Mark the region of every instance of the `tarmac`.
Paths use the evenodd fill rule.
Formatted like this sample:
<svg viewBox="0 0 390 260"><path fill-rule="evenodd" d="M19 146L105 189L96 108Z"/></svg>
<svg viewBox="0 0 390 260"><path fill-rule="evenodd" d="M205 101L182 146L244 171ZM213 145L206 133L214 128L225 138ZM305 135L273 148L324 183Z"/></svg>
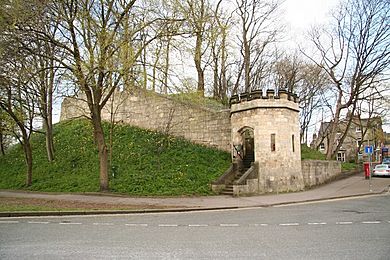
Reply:
<svg viewBox="0 0 390 260"><path fill-rule="evenodd" d="M144 213L169 212L180 212L206 210L237 209L239 208L266 207L298 203L303 203L336 199L364 196L368 196L384 194L390 195L390 178L381 178L375 177L370 180L365 178L362 172L349 177L316 187L309 190L300 192L237 197L222 195L215 196L155 197L131 197L127 196L103 193L90 193L86 194L74 193L46 193L15 191L0 190L0 197L19 198L31 198L51 200L67 201L89 203L98 203L117 205L119 209L122 206L135 206L136 210L110 210L76 211L32 212L0 212L0 217L36 216L55 215L81 215L104 214L121 214Z"/></svg>

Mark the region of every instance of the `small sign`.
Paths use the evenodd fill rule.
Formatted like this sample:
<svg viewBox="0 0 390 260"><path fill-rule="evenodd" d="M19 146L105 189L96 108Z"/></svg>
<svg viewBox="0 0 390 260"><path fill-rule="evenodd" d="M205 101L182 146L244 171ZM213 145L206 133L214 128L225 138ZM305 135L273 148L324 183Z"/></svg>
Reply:
<svg viewBox="0 0 390 260"><path fill-rule="evenodd" d="M364 150L366 154L372 154L373 152L373 146L365 146L365 149Z"/></svg>

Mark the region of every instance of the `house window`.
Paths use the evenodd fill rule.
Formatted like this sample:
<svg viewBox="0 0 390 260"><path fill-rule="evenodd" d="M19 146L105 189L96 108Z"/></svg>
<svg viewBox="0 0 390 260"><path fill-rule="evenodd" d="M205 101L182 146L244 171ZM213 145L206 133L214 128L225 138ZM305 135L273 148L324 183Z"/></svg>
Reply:
<svg viewBox="0 0 390 260"><path fill-rule="evenodd" d="M293 134L292 137L292 152L295 152L295 138Z"/></svg>
<svg viewBox="0 0 390 260"><path fill-rule="evenodd" d="M345 162L345 152L343 151L339 151L337 155L337 160L343 162Z"/></svg>
<svg viewBox="0 0 390 260"><path fill-rule="evenodd" d="M319 147L319 150L324 151L325 149L325 144L323 143L321 143Z"/></svg>
<svg viewBox="0 0 390 260"><path fill-rule="evenodd" d="M361 138L357 138L356 144L358 148L359 147L360 147L362 143L362 139Z"/></svg>
<svg viewBox="0 0 390 260"><path fill-rule="evenodd" d="M275 137L276 135L275 134L271 134L271 151L276 151Z"/></svg>
<svg viewBox="0 0 390 260"><path fill-rule="evenodd" d="M357 126L356 129L356 133L361 133L362 132L360 126Z"/></svg>

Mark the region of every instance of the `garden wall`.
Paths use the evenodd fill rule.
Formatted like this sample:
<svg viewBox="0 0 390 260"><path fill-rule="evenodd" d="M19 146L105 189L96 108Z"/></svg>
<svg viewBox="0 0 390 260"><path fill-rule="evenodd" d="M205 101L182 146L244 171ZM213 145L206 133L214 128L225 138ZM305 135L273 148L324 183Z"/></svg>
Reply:
<svg viewBox="0 0 390 260"><path fill-rule="evenodd" d="M302 164L302 171L305 187L310 187L322 184L337 177L337 176L341 174L341 163L338 161L334 161L312 160L303 160L301 164Z"/></svg>

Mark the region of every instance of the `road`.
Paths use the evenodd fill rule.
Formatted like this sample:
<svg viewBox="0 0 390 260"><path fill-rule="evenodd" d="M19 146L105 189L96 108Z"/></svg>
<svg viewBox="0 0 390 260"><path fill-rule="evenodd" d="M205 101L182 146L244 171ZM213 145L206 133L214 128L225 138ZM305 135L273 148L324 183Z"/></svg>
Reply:
<svg viewBox="0 0 390 260"><path fill-rule="evenodd" d="M390 195L375 196L286 206L220 211L212 211L181 213L145 214L100 216L46 217L11 218L0 218L0 259L390 259Z"/></svg>

